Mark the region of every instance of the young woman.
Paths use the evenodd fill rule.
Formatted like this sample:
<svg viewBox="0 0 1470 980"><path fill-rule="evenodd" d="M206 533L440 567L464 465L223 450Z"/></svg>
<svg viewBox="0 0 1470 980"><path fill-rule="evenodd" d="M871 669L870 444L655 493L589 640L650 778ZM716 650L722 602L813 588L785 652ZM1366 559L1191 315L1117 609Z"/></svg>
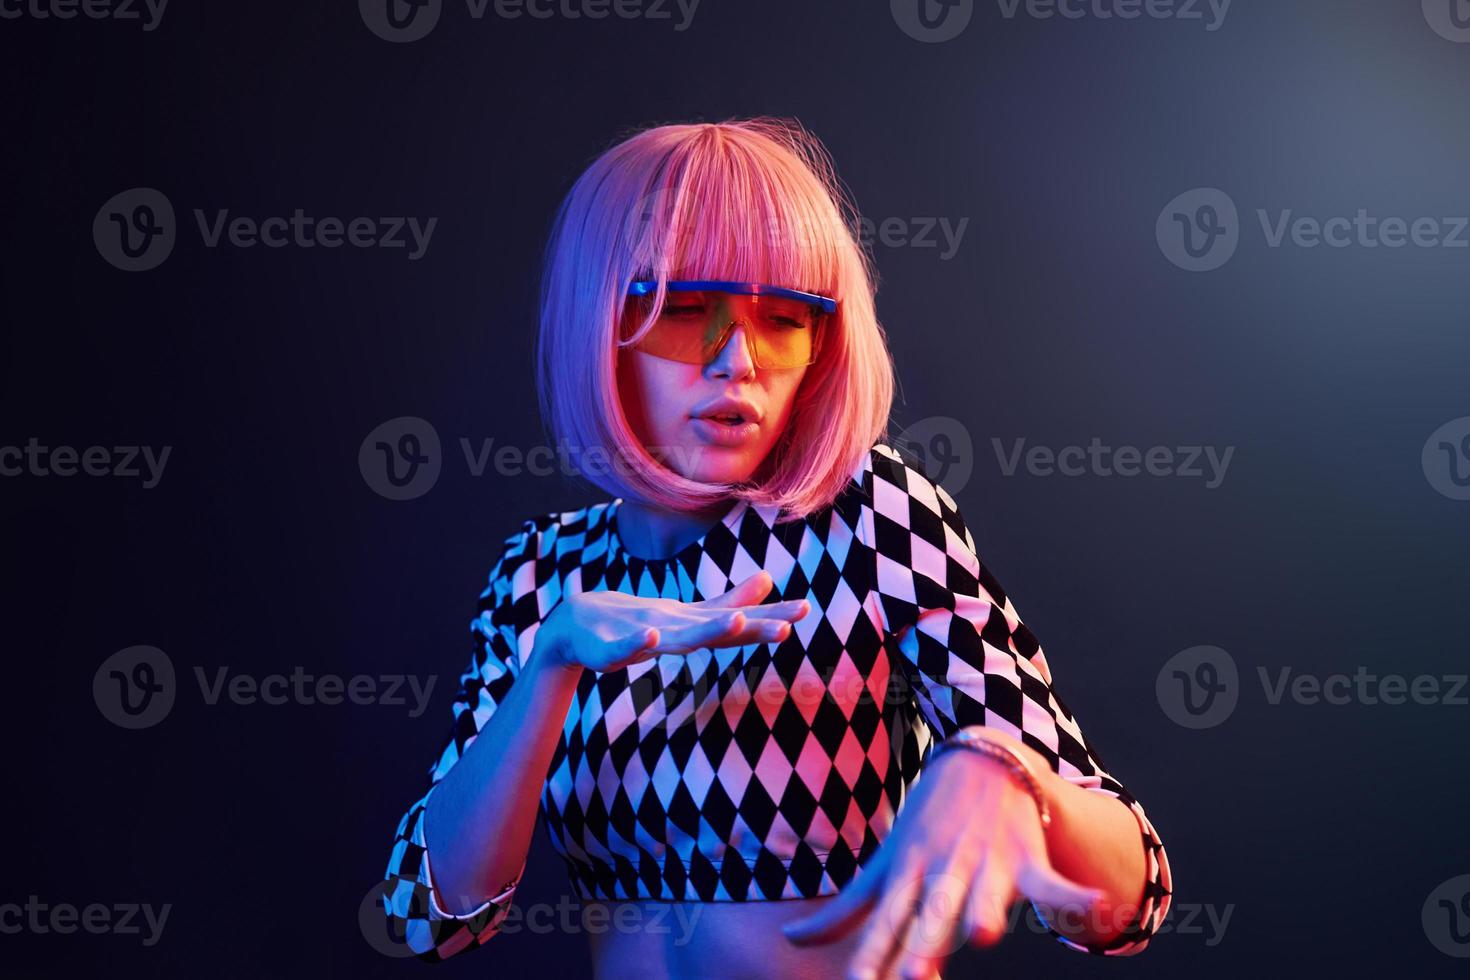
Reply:
<svg viewBox="0 0 1470 980"><path fill-rule="evenodd" d="M1140 952L1166 916L1172 887L1166 854L1142 807L1106 769L1054 689L1047 657L978 553L953 498L884 440L893 396L893 368L875 312L872 267L852 233L856 217L820 144L795 122L758 119L649 128L604 152L575 183L557 214L545 259L538 358L542 410L559 440L612 462L587 473L613 500L533 518L506 539L471 627L476 649L455 703L452 734L430 772L428 791L401 819L384 886L390 925L415 953L437 960L485 942L501 925L522 874L538 811L584 906L608 905L590 936L599 977L932 976L959 944L998 942L1020 897L1069 948L1116 955Z"/></svg>

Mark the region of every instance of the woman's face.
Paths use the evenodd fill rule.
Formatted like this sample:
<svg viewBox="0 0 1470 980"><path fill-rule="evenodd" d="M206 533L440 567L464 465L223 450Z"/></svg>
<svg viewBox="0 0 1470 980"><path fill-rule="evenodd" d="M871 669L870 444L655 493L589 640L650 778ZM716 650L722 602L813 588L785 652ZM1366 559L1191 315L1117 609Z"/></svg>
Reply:
<svg viewBox="0 0 1470 980"><path fill-rule="evenodd" d="M788 425L796 393L808 368L770 369L755 366L749 327L739 323L710 362L700 365L667 359L627 347L618 349L617 376L620 397L631 426L649 453L686 478L698 482L738 482L751 479Z"/></svg>

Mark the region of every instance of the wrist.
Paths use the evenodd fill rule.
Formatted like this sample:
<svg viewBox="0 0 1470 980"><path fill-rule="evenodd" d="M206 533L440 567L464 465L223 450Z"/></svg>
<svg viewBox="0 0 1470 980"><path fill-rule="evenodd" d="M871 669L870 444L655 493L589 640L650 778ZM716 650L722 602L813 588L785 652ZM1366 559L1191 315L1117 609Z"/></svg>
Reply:
<svg viewBox="0 0 1470 980"><path fill-rule="evenodd" d="M536 633L532 650L527 662L528 667L539 673L547 673L580 675L583 667L570 659L568 646L561 630L563 604L557 606L542 622Z"/></svg>
<svg viewBox="0 0 1470 980"><path fill-rule="evenodd" d="M1018 740L982 726L969 726L954 733L940 742L929 757L931 762L943 755L977 755L1004 771L1009 779L1036 804L1043 831L1051 826L1054 794L1048 777L1056 777L1044 758Z"/></svg>
<svg viewBox="0 0 1470 980"><path fill-rule="evenodd" d="M956 734L964 733L966 737L984 739L1009 749L1021 757L1031 774L1040 784L1049 797L1054 791L1054 781L1065 782L1051 767L1047 759L1039 752L1026 744L1021 740L1001 730L980 725L970 725L959 730Z"/></svg>

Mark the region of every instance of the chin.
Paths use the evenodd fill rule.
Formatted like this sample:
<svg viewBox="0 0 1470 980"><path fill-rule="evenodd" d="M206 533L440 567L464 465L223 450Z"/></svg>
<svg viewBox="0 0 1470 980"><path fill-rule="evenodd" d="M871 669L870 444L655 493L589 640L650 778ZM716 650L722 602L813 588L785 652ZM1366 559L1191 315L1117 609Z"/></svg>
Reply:
<svg viewBox="0 0 1470 980"><path fill-rule="evenodd" d="M673 469L689 480L705 483L737 483L749 480L759 467L765 452L747 447L738 449L724 448L699 443L694 445L680 447L678 457L668 461Z"/></svg>

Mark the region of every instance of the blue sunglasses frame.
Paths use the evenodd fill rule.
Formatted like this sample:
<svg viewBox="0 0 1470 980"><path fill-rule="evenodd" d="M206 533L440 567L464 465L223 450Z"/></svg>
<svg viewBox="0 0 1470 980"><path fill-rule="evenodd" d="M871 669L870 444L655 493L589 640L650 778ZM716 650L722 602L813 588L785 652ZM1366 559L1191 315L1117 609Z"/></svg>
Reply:
<svg viewBox="0 0 1470 980"><path fill-rule="evenodd" d="M672 292L703 291L721 291L744 295L768 295L796 300L820 307L826 314L836 313L837 300L817 294L789 288L757 283L714 280L671 280L666 283L666 290ZM652 280L635 280L629 285L628 296L643 296L656 294L658 283Z"/></svg>

